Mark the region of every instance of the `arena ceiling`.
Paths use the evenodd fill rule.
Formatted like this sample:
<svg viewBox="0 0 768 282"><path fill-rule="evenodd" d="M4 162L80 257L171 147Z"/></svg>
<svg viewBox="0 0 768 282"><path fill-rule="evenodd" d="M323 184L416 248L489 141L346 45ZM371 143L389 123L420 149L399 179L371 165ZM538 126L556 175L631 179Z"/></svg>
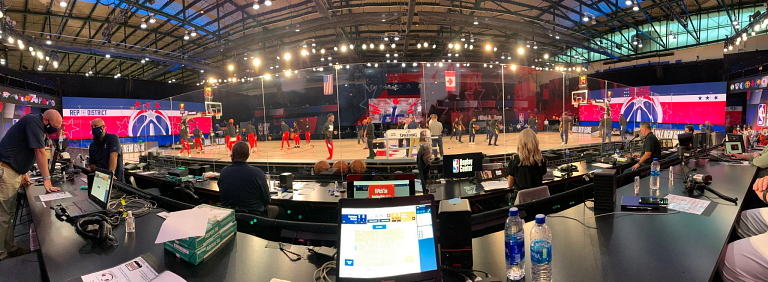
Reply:
<svg viewBox="0 0 768 282"><path fill-rule="evenodd" d="M401 62L415 62L451 60L455 62L496 62L549 66L560 65L585 66L598 61L622 61L655 53L705 44L723 43L728 37L734 38L759 15L761 20L765 12L764 1L701 0L653 0L636 2L632 0L487 0L465 1L441 0L381 1L361 0L286 0L264 1L180 0L172 1L150 0L128 1L99 0L3 0L0 9L3 13L0 63L17 70L160 80L178 83L197 84L209 77L251 76L269 72L269 68L297 69L349 63L380 62L397 58ZM686 37L685 42L673 43L679 37Z"/></svg>

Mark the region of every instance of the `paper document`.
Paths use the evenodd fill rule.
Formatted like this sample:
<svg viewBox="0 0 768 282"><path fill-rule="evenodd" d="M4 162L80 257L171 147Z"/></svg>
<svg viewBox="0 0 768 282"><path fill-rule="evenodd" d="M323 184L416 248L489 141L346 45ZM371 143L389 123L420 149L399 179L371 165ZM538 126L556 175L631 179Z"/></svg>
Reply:
<svg viewBox="0 0 768 282"><path fill-rule="evenodd" d="M69 198L73 196L68 192L56 192L58 193L54 193L39 195L40 200L44 202L45 201L50 201L55 200Z"/></svg>
<svg viewBox="0 0 768 282"><path fill-rule="evenodd" d="M740 162L723 162L727 165L740 166L748 166L751 164L747 161L742 161Z"/></svg>
<svg viewBox="0 0 768 282"><path fill-rule="evenodd" d="M495 181L483 182L482 185L484 190L486 191L502 189L506 189L509 188L508 182L506 180L502 181Z"/></svg>
<svg viewBox="0 0 768 282"><path fill-rule="evenodd" d="M151 281L159 275L148 262L141 256L119 265L112 268L85 275L80 277L83 282L100 282L107 281L144 282Z"/></svg>
<svg viewBox="0 0 768 282"><path fill-rule="evenodd" d="M688 197L670 194L665 197L669 202L667 208L677 210L683 212L691 213L701 215L711 202L712 201L696 199Z"/></svg>
<svg viewBox="0 0 768 282"><path fill-rule="evenodd" d="M193 209L184 210L170 213L162 225L157 237L155 243L162 243L167 241L191 237L196 237L205 235L210 210L202 208L191 208Z"/></svg>
<svg viewBox="0 0 768 282"><path fill-rule="evenodd" d="M176 274L170 271L164 271L154 279L153 278L152 282L186 282L186 280L185 280Z"/></svg>
<svg viewBox="0 0 768 282"><path fill-rule="evenodd" d="M603 168L608 168L612 167L612 165L603 163L592 163L593 166L595 166Z"/></svg>

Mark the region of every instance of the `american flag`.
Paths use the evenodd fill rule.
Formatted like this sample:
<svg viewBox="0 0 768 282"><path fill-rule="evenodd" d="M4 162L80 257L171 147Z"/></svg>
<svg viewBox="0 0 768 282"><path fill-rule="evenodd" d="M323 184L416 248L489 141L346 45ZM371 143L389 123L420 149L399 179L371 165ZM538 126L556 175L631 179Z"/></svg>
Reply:
<svg viewBox="0 0 768 282"><path fill-rule="evenodd" d="M324 95L332 95L334 94L333 87L333 75L324 75L323 78L323 91Z"/></svg>

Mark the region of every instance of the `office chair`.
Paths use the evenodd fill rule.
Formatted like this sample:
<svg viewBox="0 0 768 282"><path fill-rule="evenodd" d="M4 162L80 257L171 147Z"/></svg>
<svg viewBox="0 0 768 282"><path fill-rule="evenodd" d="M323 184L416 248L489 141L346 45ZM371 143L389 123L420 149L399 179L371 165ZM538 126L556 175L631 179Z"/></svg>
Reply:
<svg viewBox="0 0 768 282"><path fill-rule="evenodd" d="M514 205L524 204L530 202L546 198L550 196L549 189L548 191L548 186L541 186L537 187L528 189L520 190L517 194Z"/></svg>

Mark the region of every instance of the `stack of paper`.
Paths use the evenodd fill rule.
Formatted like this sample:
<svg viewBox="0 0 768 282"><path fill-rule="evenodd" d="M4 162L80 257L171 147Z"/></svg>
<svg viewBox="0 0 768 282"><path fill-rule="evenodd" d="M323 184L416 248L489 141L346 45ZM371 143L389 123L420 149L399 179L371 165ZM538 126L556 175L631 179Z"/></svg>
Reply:
<svg viewBox="0 0 768 282"><path fill-rule="evenodd" d="M237 230L234 211L229 209L205 205L201 205L192 209L170 213L165 222L161 227L156 243L163 242L165 249L175 253L178 257L197 265L214 252L221 246L233 238Z"/></svg>

